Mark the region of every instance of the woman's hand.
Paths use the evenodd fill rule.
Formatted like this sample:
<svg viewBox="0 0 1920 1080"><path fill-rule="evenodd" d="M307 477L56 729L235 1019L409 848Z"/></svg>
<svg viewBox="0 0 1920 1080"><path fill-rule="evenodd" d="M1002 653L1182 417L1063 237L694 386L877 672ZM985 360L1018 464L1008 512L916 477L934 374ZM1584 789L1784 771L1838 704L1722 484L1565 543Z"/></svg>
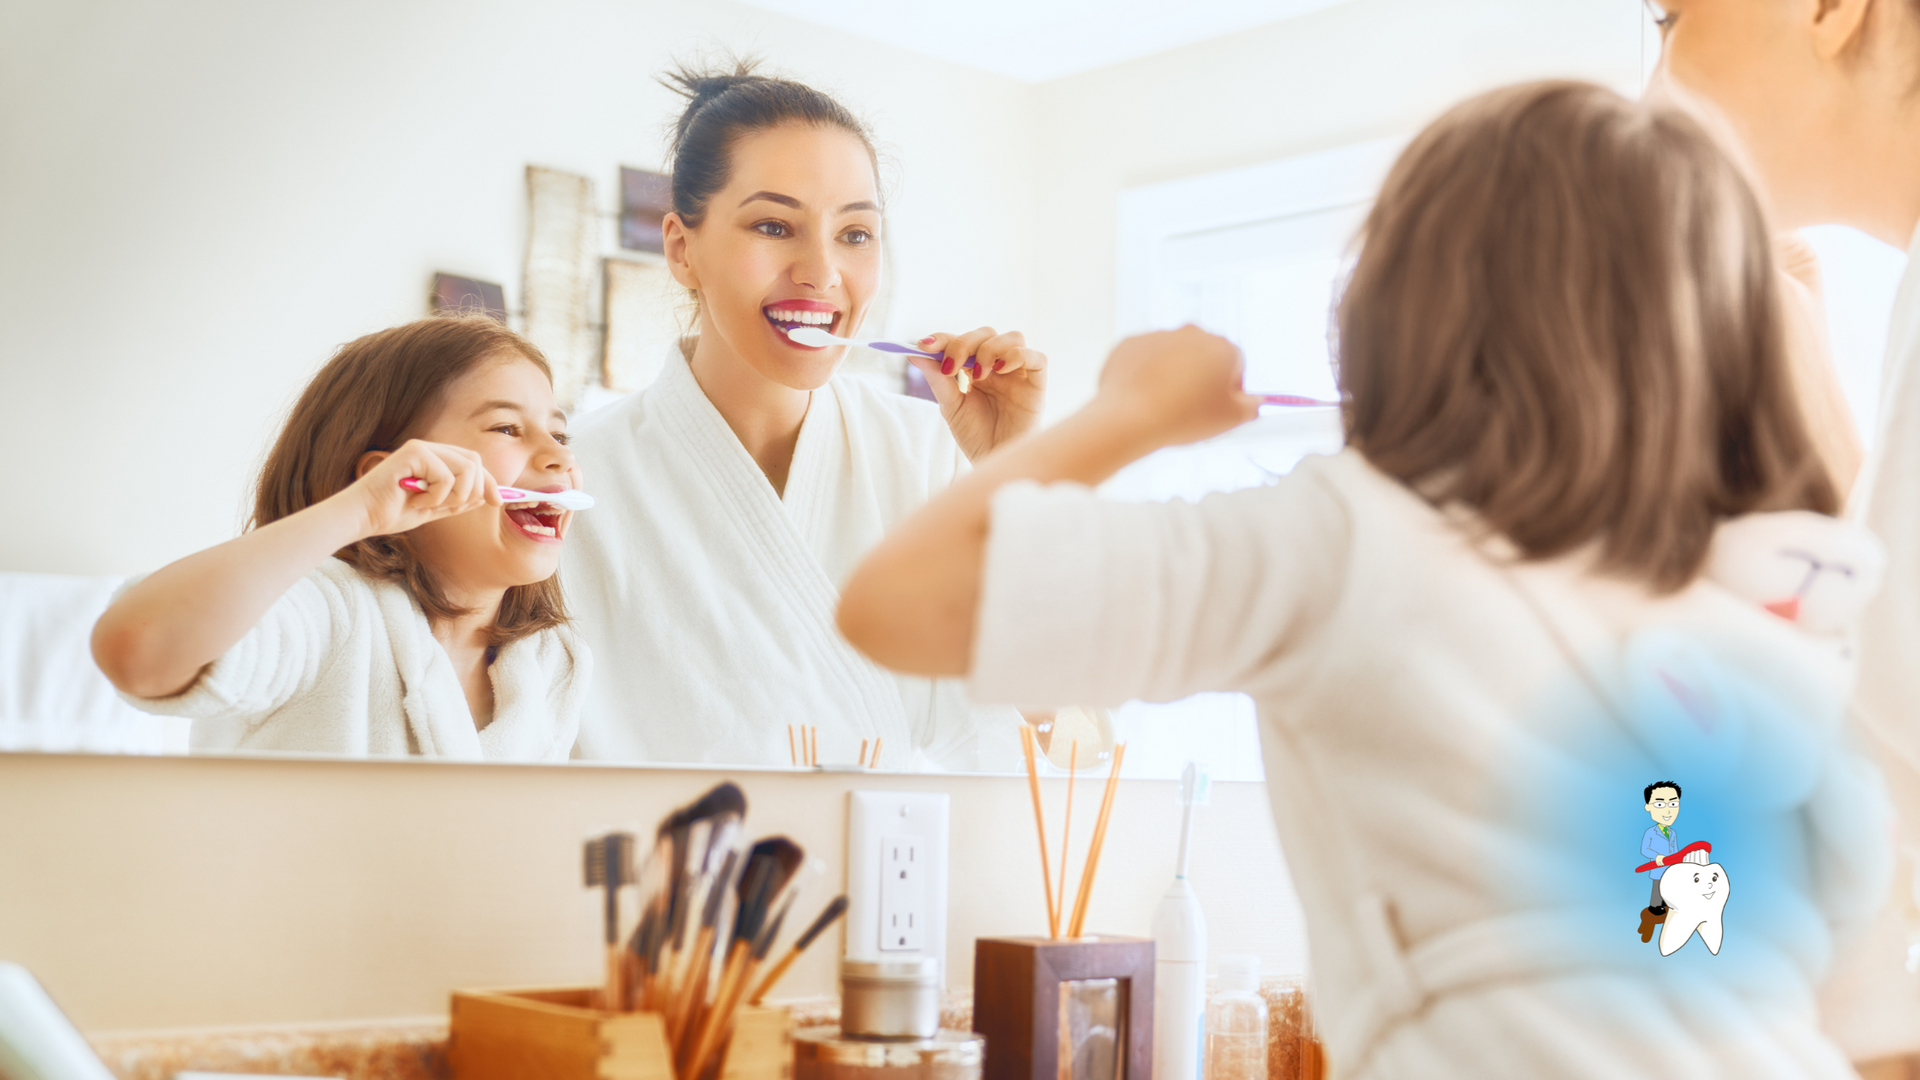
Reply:
<svg viewBox="0 0 1920 1080"><path fill-rule="evenodd" d="M1209 439L1257 417L1259 398L1243 392L1244 356L1231 342L1189 325L1178 330L1149 333L1124 340L1112 351L1100 376L1100 391L1093 406L1121 423L1135 426L1135 434L1154 447L1178 445Z"/></svg>
<svg viewBox="0 0 1920 1080"><path fill-rule="evenodd" d="M916 343L925 351L942 353L944 361L911 356L908 360L924 373L957 443L969 459L976 462L994 448L1038 426L1045 399L1047 357L1029 346L1020 332L1000 333L988 326L960 335L936 333ZM978 366L967 371L973 383L969 393L960 393L955 375L970 357Z"/></svg>
<svg viewBox="0 0 1920 1080"><path fill-rule="evenodd" d="M365 517L365 531L355 539L405 532L433 520L503 503L494 480L477 452L465 448L411 439L392 453L374 451L362 457L362 473L356 482L332 498L358 509ZM425 492L414 492L400 486L402 480L411 477L426 482Z"/></svg>

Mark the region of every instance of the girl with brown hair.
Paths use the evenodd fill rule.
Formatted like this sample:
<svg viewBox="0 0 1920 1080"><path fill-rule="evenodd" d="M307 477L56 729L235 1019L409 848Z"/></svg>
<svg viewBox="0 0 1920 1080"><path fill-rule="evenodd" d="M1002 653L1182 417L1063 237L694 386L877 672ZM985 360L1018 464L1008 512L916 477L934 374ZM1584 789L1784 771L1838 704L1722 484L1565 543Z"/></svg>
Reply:
<svg viewBox="0 0 1920 1080"><path fill-rule="evenodd" d="M422 756L480 760L562 761L571 754L591 655L569 628L555 571L572 515L544 502L503 503L499 485L548 493L580 486L546 360L532 344L486 316L431 318L368 335L344 346L307 386L282 429L259 479L251 528L240 537L162 568L128 587L101 618L92 637L95 660L128 700L151 712L191 717L193 749L287 751L365 756Z"/></svg>
<svg viewBox="0 0 1920 1080"><path fill-rule="evenodd" d="M1741 174L1695 120L1583 83L1543 83L1505 89L1459 105L1417 137L1393 168L1370 214L1337 318L1346 448L1263 487L1180 504L1130 505L1105 502L1088 488L1154 449L1210 437L1254 417L1235 347L1192 328L1124 341L1109 358L1097 398L1078 414L999 453L892 533L853 575L838 614L848 638L884 665L929 674L967 674L978 697L1033 705L1174 700L1199 691L1244 691L1256 701L1275 820L1308 923L1317 1021L1342 1077L1852 1077L1846 1058L1821 1036L1810 1000L1837 925L1870 909L1886 870L1874 776L1838 739L1846 686L1846 625L1871 591L1881 552L1864 532L1831 517L1840 504L1793 400L1782 308L1766 220ZM1602 761L1572 751L1596 744L1632 763L1673 757L1690 777L1743 761L1679 753L1741 731L1756 760L1789 759L1794 783L1763 784L1769 853L1802 872L1736 915L1722 956L1665 958L1643 946L1634 909L1647 894L1635 848L1586 828L1619 800L1602 786L1544 781L1607 776ZM1756 845L1726 853L1753 882L1764 865ZM1759 700L1772 727L1711 705ZM1690 706L1706 718L1681 730L1658 722ZM1597 789L1599 804L1558 805Z"/></svg>

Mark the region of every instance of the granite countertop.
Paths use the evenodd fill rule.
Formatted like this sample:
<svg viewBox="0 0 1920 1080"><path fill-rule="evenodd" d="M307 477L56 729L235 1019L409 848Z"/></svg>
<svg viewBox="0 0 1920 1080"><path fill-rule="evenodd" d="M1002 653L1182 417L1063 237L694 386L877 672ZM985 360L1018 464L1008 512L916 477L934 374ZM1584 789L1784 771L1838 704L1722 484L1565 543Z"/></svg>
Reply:
<svg viewBox="0 0 1920 1080"><path fill-rule="evenodd" d="M99 1035L89 1040L118 1080L170 1080L182 1070L339 1078L343 1080L452 1080L447 1059L448 1024L443 1020L405 1021ZM1270 1008L1269 1041L1269 1080L1320 1080L1323 1067L1318 1044L1312 1039L1304 989L1297 979L1268 979L1262 987ZM839 1000L828 997L779 1002L791 1010L797 1028L838 1023ZM943 1001L941 1027L963 1031L971 1029L971 991L948 991Z"/></svg>

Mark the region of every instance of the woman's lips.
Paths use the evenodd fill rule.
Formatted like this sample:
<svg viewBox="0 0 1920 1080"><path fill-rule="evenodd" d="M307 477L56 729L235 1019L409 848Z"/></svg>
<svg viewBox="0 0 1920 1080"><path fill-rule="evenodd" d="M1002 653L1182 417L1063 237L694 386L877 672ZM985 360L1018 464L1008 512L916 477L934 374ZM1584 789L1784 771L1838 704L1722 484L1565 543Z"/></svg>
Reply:
<svg viewBox="0 0 1920 1080"><path fill-rule="evenodd" d="M820 351L822 347L802 345L792 340L786 332L790 329L802 326L818 327L831 334L836 332L842 314L837 307L822 301L796 300L792 301L779 301L763 306L763 314L780 340L793 348L808 351Z"/></svg>

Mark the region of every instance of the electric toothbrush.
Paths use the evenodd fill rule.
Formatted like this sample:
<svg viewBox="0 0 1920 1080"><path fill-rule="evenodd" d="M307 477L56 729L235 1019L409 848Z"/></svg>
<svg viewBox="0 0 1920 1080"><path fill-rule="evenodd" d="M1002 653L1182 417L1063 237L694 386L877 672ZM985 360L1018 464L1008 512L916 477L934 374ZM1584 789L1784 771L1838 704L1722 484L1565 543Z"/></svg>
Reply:
<svg viewBox="0 0 1920 1080"><path fill-rule="evenodd" d="M1157 908L1152 928L1155 942L1154 1045L1154 1080L1200 1080L1204 1037L1208 945L1205 917L1196 894L1187 880L1193 807L1209 802L1210 778L1196 763L1190 762L1183 771L1179 795L1183 813L1176 877Z"/></svg>

